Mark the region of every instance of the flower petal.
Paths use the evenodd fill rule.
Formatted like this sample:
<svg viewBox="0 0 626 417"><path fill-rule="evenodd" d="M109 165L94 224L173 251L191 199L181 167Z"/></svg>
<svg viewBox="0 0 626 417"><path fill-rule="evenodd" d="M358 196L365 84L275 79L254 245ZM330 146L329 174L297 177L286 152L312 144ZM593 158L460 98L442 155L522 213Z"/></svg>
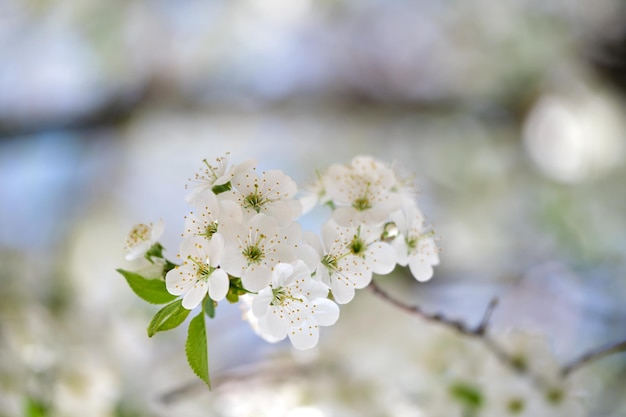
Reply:
<svg viewBox="0 0 626 417"><path fill-rule="evenodd" d="M267 286L270 282L272 275L272 270L264 265L253 265L244 271L241 277L244 288L252 292L256 292Z"/></svg>
<svg viewBox="0 0 626 417"><path fill-rule="evenodd" d="M396 262L396 252L389 244L382 242L376 242L368 246L366 258L370 267L374 273L383 275L388 274L395 268Z"/></svg>
<svg viewBox="0 0 626 417"><path fill-rule="evenodd" d="M208 291L209 295L213 300L218 301L222 300L228 292L229 288L229 280L228 276L224 270L220 269L216 269L210 276L208 282Z"/></svg>
<svg viewBox="0 0 626 417"><path fill-rule="evenodd" d="M311 312L312 316L317 323L318 324L324 326L329 326L335 324L339 317L340 310L336 303L324 298L318 298L312 301L312 310Z"/></svg>
<svg viewBox="0 0 626 417"><path fill-rule="evenodd" d="M178 266L166 273L166 287L169 293L173 295L180 295L188 291L196 280L195 269L183 266Z"/></svg>
<svg viewBox="0 0 626 417"><path fill-rule="evenodd" d="M196 282L183 297L182 306L187 309L192 309L198 306L204 297L207 293L208 287L208 283L203 280Z"/></svg>
<svg viewBox="0 0 626 417"><path fill-rule="evenodd" d="M252 302L251 308L253 313L255 317L259 318L266 315L269 306L273 298L272 288L268 286L258 292L258 294L253 297Z"/></svg>
<svg viewBox="0 0 626 417"><path fill-rule="evenodd" d="M301 326L295 327L290 328L287 334L292 344L296 349L300 350L304 350L309 349L317 345L319 338L319 331L318 326L308 321L304 321Z"/></svg>

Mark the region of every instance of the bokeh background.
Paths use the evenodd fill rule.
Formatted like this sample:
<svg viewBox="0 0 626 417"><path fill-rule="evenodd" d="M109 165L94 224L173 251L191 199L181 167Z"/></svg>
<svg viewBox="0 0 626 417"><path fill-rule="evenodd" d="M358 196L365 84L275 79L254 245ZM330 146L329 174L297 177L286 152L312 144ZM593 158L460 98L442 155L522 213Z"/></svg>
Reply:
<svg viewBox="0 0 626 417"><path fill-rule="evenodd" d="M460 415L420 397L446 383L430 364L443 363L461 373L476 349L461 337L398 311L362 290L334 328L324 329L318 350L296 355L287 344L270 345L260 340L243 321L238 306L220 305L215 320L208 325L211 370L215 388L209 393L195 378L184 360L185 328L147 338L145 327L158 307L146 305L132 294L114 268L132 268L123 255L125 236L134 224L164 219L167 227L162 242L174 258L185 213L185 185L204 159L230 152L234 163L255 157L263 169L281 169L301 184L314 178L315 170L365 153L394 164L416 180L421 207L440 238L441 262L432 281L419 285L401 271L379 282L398 297L453 318L476 324L493 295L501 300L491 323L493 332L516 330L542 335L562 364L594 347L626 338L626 107L626 12L622 1L469 0L465 1L405 0L69 1L1 0L0 11L0 417L27 416L370 416ZM626 358L617 354L586 367L595 388L582 415L625 416ZM495 386L510 383L485 368L466 372ZM305 227L315 228L317 218L305 219Z"/></svg>

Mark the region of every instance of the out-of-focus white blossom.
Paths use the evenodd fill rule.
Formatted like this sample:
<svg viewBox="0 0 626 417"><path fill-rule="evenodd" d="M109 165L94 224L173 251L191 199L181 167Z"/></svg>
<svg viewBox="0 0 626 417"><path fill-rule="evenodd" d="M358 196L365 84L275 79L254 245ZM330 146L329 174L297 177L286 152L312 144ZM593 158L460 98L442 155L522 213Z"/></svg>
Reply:
<svg viewBox="0 0 626 417"><path fill-rule="evenodd" d="M326 178L325 182L328 198L335 208L333 212L333 219L339 224L343 226L362 223L370 225L376 225L385 222L390 213L400 208L405 199L403 194L399 193L398 185L400 181L392 170L383 164L370 157L360 156L353 159L350 165L333 164L325 173Z"/></svg>
<svg viewBox="0 0 626 417"><path fill-rule="evenodd" d="M126 240L126 260L134 260L143 256L152 246L155 243L159 240L164 231L164 223L162 219L159 219L156 224L138 224L133 227Z"/></svg>
<svg viewBox="0 0 626 417"><path fill-rule="evenodd" d="M226 185L238 172L246 172L251 169L253 169L257 162L256 160L252 159L247 160L242 163L229 166L229 152L226 155L216 158L215 164L210 164L207 159L203 160L205 167L196 174L194 180L190 179L193 183L191 186L191 193L186 196L186 202L191 203L199 195L206 191L211 191L216 186Z"/></svg>
<svg viewBox="0 0 626 417"><path fill-rule="evenodd" d="M397 228L398 235L391 240L391 244L396 250L398 258L398 264L402 266L408 266L413 276L419 281L428 281L433 275L433 266L439 264L439 252L431 231L425 230L423 216L416 206L413 210L403 211L397 211L391 215L392 225Z"/></svg>

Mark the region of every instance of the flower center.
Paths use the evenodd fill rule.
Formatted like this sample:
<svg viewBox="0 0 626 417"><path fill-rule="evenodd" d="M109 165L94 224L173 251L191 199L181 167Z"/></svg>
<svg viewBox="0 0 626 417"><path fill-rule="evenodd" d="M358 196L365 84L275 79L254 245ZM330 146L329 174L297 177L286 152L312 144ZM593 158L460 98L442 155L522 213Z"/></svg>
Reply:
<svg viewBox="0 0 626 417"><path fill-rule="evenodd" d="M203 234L201 235L207 237L209 240L213 235L213 234L217 232L218 228L218 223L217 221L213 221L207 225Z"/></svg>
<svg viewBox="0 0 626 417"><path fill-rule="evenodd" d="M357 235L356 234L351 242L350 241L349 248L351 252L351 253L357 256L362 256L363 252L366 250L367 246L363 240Z"/></svg>
<svg viewBox="0 0 626 417"><path fill-rule="evenodd" d="M328 254L323 257L321 261L322 265L323 265L330 270L334 270L337 269L337 263L338 259L335 257L329 254Z"/></svg>
<svg viewBox="0 0 626 417"><path fill-rule="evenodd" d="M192 263L196 265L197 269L197 276L198 280L208 281L209 277L216 268L210 266L209 260L207 257L206 262L200 262L190 256L188 258Z"/></svg>
<svg viewBox="0 0 626 417"><path fill-rule="evenodd" d="M250 264L257 264L261 262L264 256L264 254L261 248L260 248L256 245L249 245L242 252Z"/></svg>
<svg viewBox="0 0 626 417"><path fill-rule="evenodd" d="M356 210L361 211L363 211L371 208L372 206L367 196L363 196L363 197L358 198L353 202L353 206Z"/></svg>
<svg viewBox="0 0 626 417"><path fill-rule="evenodd" d="M138 224L133 228L128 237L127 242L127 247L133 247L138 243L144 241L148 241L150 237L151 228L147 225L143 224Z"/></svg>
<svg viewBox="0 0 626 417"><path fill-rule="evenodd" d="M290 291L287 291L284 287L276 288L277 289L272 288L273 298L269 305L276 306L282 306L286 304L290 301L295 301L302 302L303 300L292 296Z"/></svg>

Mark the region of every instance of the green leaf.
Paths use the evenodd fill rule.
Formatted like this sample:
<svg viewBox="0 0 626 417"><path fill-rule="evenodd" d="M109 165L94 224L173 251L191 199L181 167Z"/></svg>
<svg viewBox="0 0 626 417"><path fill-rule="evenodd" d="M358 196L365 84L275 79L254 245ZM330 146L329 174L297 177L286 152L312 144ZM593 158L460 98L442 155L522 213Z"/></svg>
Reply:
<svg viewBox="0 0 626 417"><path fill-rule="evenodd" d="M226 182L228 183L213 186L212 190L214 194L218 195L219 194L230 190L232 187L230 182Z"/></svg>
<svg viewBox="0 0 626 417"><path fill-rule="evenodd" d="M182 299L173 302L167 305L157 312L150 323L147 330L149 338L150 337L159 332L169 330L177 327L184 321L191 311L182 306Z"/></svg>
<svg viewBox="0 0 626 417"><path fill-rule="evenodd" d="M481 393L477 387L471 384L459 381L449 387L449 392L453 399L460 403L466 410L477 410L481 408L484 402L484 399Z"/></svg>
<svg viewBox="0 0 626 417"><path fill-rule="evenodd" d="M211 388L209 376L208 359L208 354L205 323L204 316L204 312L201 312L191 320L188 331L188 335L185 349L188 362L195 374Z"/></svg>
<svg viewBox="0 0 626 417"><path fill-rule="evenodd" d="M40 401L34 398L28 397L25 399L24 412L25 417L44 417L49 415L49 411L47 407Z"/></svg>
<svg viewBox="0 0 626 417"><path fill-rule="evenodd" d="M163 258L163 256L162 252L164 248L163 247L159 242L155 242L150 248L147 252L146 251L145 257L148 261L153 262L151 258L154 257L159 258Z"/></svg>
<svg viewBox="0 0 626 417"><path fill-rule="evenodd" d="M204 312L211 318L215 318L215 303L210 297L206 297L204 308Z"/></svg>
<svg viewBox="0 0 626 417"><path fill-rule="evenodd" d="M157 279L147 279L136 273L117 268L117 272L124 276L134 293L147 302L154 304L164 304L173 301L177 297L167 292L165 281Z"/></svg>

